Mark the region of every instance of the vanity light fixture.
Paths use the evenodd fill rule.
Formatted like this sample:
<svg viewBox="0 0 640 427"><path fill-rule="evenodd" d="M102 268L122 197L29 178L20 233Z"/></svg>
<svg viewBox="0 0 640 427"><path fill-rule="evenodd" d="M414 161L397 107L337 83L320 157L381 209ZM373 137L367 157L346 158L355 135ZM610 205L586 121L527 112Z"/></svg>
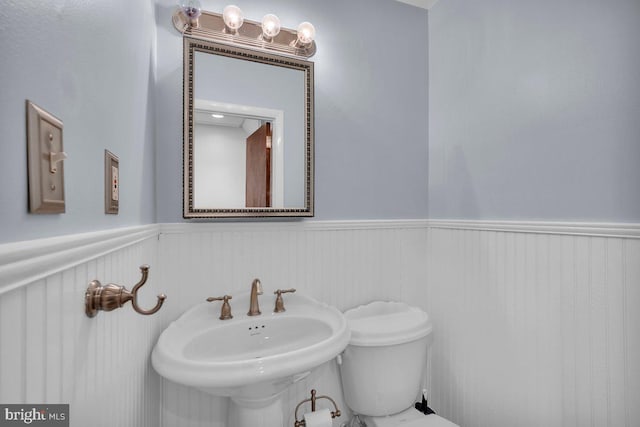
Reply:
<svg viewBox="0 0 640 427"><path fill-rule="evenodd" d="M306 59L314 55L316 51L315 37L316 31L313 25L308 22L301 23L296 30L281 27L280 20L276 15L270 14L265 15L261 22L246 20L241 9L234 5L229 5L224 8L222 14L201 10L199 0L179 0L179 6L173 16L173 22L176 29L186 36L268 51L285 54Z"/></svg>

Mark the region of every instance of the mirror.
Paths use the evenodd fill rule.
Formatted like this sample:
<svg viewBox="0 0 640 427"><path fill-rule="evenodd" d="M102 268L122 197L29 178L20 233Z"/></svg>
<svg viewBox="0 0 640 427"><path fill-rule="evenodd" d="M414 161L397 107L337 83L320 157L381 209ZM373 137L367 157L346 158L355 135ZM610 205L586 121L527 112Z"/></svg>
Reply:
<svg viewBox="0 0 640 427"><path fill-rule="evenodd" d="M184 37L184 208L183 217L188 218L227 217L313 216L313 62L191 38Z"/></svg>

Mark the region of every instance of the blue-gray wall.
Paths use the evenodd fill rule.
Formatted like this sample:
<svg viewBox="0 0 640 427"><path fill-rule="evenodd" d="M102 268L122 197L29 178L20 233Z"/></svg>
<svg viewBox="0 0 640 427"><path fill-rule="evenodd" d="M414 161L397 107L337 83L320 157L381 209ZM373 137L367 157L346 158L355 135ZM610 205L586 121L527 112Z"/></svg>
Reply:
<svg viewBox="0 0 640 427"><path fill-rule="evenodd" d="M583 1L441 0L429 12L429 86L430 94L429 117L429 218L565 220L639 222L640 215L640 0Z"/></svg>
<svg viewBox="0 0 640 427"><path fill-rule="evenodd" d="M5 3L0 11L0 128L3 132L0 148L0 243L141 224L182 220L182 37L170 24L175 0L109 1L83 0L71 3L37 0ZM294 27L305 19L317 25L318 52L313 59L316 65L316 219L423 218L427 216L427 11L390 0L313 1L309 0L239 1L248 18L257 20L270 11L279 15L285 27ZM50 111L64 122L64 147L70 157L65 163L66 214L36 215L28 213L25 113L26 98ZM120 215L104 215L103 150L108 149L120 157ZM204 0L204 9L219 11L227 4L223 2ZM398 21L408 28L401 31L388 31Z"/></svg>
<svg viewBox="0 0 640 427"><path fill-rule="evenodd" d="M2 133L0 149L0 243L155 222L154 153L154 67L155 20L152 0L133 1L123 0L82 0L71 2L42 0L4 1L0 13L0 126ZM38 215L28 213L25 106L26 98L52 113L63 121L64 148L69 157L65 162L66 214ZM120 215L104 215L104 152L105 148L120 157Z"/></svg>
<svg viewBox="0 0 640 427"><path fill-rule="evenodd" d="M235 2L244 12L247 19L258 20L266 13L278 14L284 27L294 28L302 21L308 20L316 26L318 52L311 59L315 64L315 115L316 219L372 219L425 218L427 214L428 111L427 58L427 11L390 0L272 0L240 0ZM160 0L157 11L158 38L157 149L158 222L182 222L182 37L173 27L170 19L175 7L174 0ZM203 9L220 12L228 2L202 0Z"/></svg>
<svg viewBox="0 0 640 427"><path fill-rule="evenodd" d="M310 0L248 0L238 3L253 20L270 11L279 15L285 26L294 27L302 20L313 21L318 30L318 52L312 59L316 65L316 219L459 218L612 221L640 222L640 91L636 90L640 67L640 4L637 0L541 2L534 4L501 0L441 0L429 12L428 31L426 11L389 0L314 1ZM176 2L168 0L133 2L84 0L71 4L38 0L5 3L0 13L0 129L4 130L0 147L0 243L144 223L182 221L181 38L169 21ZM64 120L67 211L64 215L28 215L24 99L30 99ZM106 147L121 158L121 208L118 216L103 214L103 151ZM220 11L226 3L204 0L204 8ZM157 31L157 66L153 50Z"/></svg>

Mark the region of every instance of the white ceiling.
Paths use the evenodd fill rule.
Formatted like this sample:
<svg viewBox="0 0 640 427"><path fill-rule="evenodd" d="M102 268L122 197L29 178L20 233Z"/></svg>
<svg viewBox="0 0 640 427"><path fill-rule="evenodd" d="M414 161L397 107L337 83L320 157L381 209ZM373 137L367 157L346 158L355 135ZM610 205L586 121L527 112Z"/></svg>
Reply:
<svg viewBox="0 0 640 427"><path fill-rule="evenodd" d="M213 118L212 115L213 111L206 110L194 109L194 122L200 124L220 126L224 126L237 128L241 127L245 119L245 117L238 116L225 113L223 118Z"/></svg>
<svg viewBox="0 0 640 427"><path fill-rule="evenodd" d="M422 8L426 9L430 9L438 0L396 0L404 3L409 4Z"/></svg>

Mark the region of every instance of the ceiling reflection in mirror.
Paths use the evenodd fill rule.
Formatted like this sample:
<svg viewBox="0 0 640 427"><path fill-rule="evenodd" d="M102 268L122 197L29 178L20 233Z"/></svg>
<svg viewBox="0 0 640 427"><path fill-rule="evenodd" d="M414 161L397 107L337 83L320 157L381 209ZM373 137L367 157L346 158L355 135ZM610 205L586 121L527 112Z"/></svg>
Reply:
<svg viewBox="0 0 640 427"><path fill-rule="evenodd" d="M184 218L250 216L313 216L313 63L307 61L254 51L185 37L184 121L185 125L184 146Z"/></svg>

